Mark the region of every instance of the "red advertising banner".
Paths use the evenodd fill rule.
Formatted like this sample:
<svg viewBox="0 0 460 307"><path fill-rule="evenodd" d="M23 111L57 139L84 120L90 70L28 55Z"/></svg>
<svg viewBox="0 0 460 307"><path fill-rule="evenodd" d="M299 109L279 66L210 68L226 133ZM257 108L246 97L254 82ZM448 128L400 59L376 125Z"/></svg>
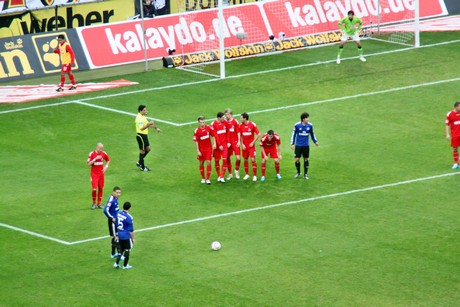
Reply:
<svg viewBox="0 0 460 307"><path fill-rule="evenodd" d="M353 10L357 16L363 19L363 26L367 26L377 22L378 12L380 9L380 23L382 24L406 20L414 17L415 0L380 0L380 5L378 5L379 0L338 0L334 1L306 0L280 0L263 2L262 5L274 33L284 32L287 37L291 37L322 32L327 32L337 30L339 20L347 15L348 10ZM443 0L420 0L420 18L435 16L446 15L447 13Z"/></svg>
<svg viewBox="0 0 460 307"><path fill-rule="evenodd" d="M370 25L371 21L377 23L378 9L382 12L380 16L380 24L403 21L414 17L414 0L379 0L369 0L277 0L253 3L245 5L227 7L223 9L224 21L223 31L226 48L230 48L267 41L270 35L277 37L280 32L284 33L286 38L292 38L319 33L330 33L338 30L337 22L346 15L348 10L354 10L357 16L362 17L364 26ZM129 21L105 25L77 28L91 68L96 68L142 61L145 59L144 43L148 59L156 59L168 56L167 49L176 49L175 56L219 49L219 22L216 9L144 19L145 35L145 43L141 20ZM420 0L420 18L445 15L447 11L443 0Z"/></svg>
<svg viewBox="0 0 460 307"><path fill-rule="evenodd" d="M161 58L168 55L167 49L176 49L177 53L184 54L203 50L218 49L219 43L219 22L216 9L185 14L173 15L144 20L145 32L145 44L148 59ZM144 41L141 20L126 22L78 29L83 45L86 49L91 67L100 67L116 65L144 60ZM223 32L226 46L234 46L242 44L236 33L258 33L258 36L248 36L244 43L254 43L260 40L260 35L268 39L269 35L258 5L251 4L234 7L228 7L223 10L224 20Z"/></svg>

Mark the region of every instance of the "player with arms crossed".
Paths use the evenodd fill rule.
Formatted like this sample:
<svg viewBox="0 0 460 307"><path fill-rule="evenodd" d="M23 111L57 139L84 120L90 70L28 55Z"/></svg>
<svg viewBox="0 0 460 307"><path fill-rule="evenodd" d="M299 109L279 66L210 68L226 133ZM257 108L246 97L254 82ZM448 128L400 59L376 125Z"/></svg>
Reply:
<svg viewBox="0 0 460 307"><path fill-rule="evenodd" d="M95 150L89 153L87 161L87 165L91 167L91 171L90 175L92 187L92 209L98 208L102 210L101 203L103 193L105 172L109 166L110 161L110 157L103 150L103 143L97 143ZM106 164L104 165L104 160Z"/></svg>
<svg viewBox="0 0 460 307"><path fill-rule="evenodd" d="M58 47L54 51L54 53L60 54L61 61L62 65L61 72L61 77L58 89L55 91L61 92L65 90L63 89L66 78L65 74L67 73L72 85L68 90L76 90L77 88L74 76L71 70L71 66L75 63L75 55L69 43L66 42L65 37L63 34L57 36L58 43Z"/></svg>
<svg viewBox="0 0 460 307"><path fill-rule="evenodd" d="M211 184L210 177L211 172L212 168L211 166L212 154L212 147L211 138L213 135L213 130L206 124L204 116L199 116L197 120L198 120L199 127L195 129L193 140L195 142L197 151L197 158L199 162L199 167L200 173L202 178L201 183ZM206 164L206 172L205 174L204 164Z"/></svg>
<svg viewBox="0 0 460 307"><path fill-rule="evenodd" d="M296 123L294 127L291 139L291 147L294 151L295 155L295 165L297 172L294 178L299 178L300 174L300 159L303 155L304 161L304 178L309 179L308 175L309 161L309 157L310 149L309 142L310 136L316 146L320 146L318 142L313 131L313 127L311 123L309 123L309 115L306 111L300 115L301 121Z"/></svg>
<svg viewBox="0 0 460 307"><path fill-rule="evenodd" d="M119 262L124 256L124 262L123 269L130 269L133 267L128 264L130 257L130 252L133 247L135 241L134 234L134 229L133 218L130 214L131 206L130 202L125 202L123 205L123 211L118 212L117 217L117 226L118 236L120 247L121 253L119 253L114 264L114 268L120 268Z"/></svg>
<svg viewBox="0 0 460 307"><path fill-rule="evenodd" d="M254 122L249 121L249 116L246 112L241 114L241 119L240 130L242 145L242 153L244 161L244 169L246 174L243 178L243 180L247 180L249 177L249 164L248 159L250 159L252 164L253 176L253 181L257 181L257 166L255 158L256 153L255 144L260 137L260 132L257 126Z"/></svg>
<svg viewBox="0 0 460 307"><path fill-rule="evenodd" d="M262 174L261 181L264 182L265 180L266 166L266 162L270 156L274 161L276 176L277 179L282 179L281 175L279 174L280 170L280 165L279 161L281 158L281 154L280 147L281 141L279 135L272 130L268 130L262 137L260 143L262 159L261 168Z"/></svg>
<svg viewBox="0 0 460 307"><path fill-rule="evenodd" d="M227 167L229 174L226 180L230 180L233 178L232 171L232 167L231 158L234 153L236 157L235 166L235 178L240 180L239 171L241 160L241 152L240 148L241 138L239 128L239 124L237 120L233 118L233 114L232 109L228 108L224 111L226 119L228 132L228 150Z"/></svg>
<svg viewBox="0 0 460 307"><path fill-rule="evenodd" d="M447 114L445 123L446 127L446 139L450 142L453 149L453 154L454 164L451 169L455 169L459 168L459 157L458 148L460 145L460 101L454 102L454 109Z"/></svg>
<svg viewBox="0 0 460 307"><path fill-rule="evenodd" d="M363 50L360 41L359 33L361 29L362 25L362 20L354 15L354 11L350 10L347 17L342 18L338 23L339 27L342 32L341 42L339 44L339 49L336 62L340 65L341 61L340 59L343 51L344 45L350 37L354 40L357 46L358 50L359 57L362 62L367 62L363 55Z"/></svg>
<svg viewBox="0 0 460 307"><path fill-rule="evenodd" d="M217 173L219 182L225 183L224 177L227 167L228 149L227 145L228 141L228 134L227 125L225 121L225 117L223 112L218 112L217 117L211 125L211 129L213 130L214 142L213 149L213 153L215 164L215 169ZM222 168L220 168L220 161L222 158Z"/></svg>

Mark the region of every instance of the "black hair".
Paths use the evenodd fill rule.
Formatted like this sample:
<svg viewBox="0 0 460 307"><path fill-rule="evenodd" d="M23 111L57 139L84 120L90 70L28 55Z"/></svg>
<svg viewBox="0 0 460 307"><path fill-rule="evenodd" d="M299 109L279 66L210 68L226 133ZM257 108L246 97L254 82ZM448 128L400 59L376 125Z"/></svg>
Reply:
<svg viewBox="0 0 460 307"><path fill-rule="evenodd" d="M115 186L113 189L113 191L120 190L122 189L118 186Z"/></svg>
<svg viewBox="0 0 460 307"><path fill-rule="evenodd" d="M269 135L273 135L272 136L274 135L274 131L270 129L270 130L267 131L268 136Z"/></svg>
<svg viewBox="0 0 460 307"><path fill-rule="evenodd" d="M306 118L309 118L309 113L305 112L303 112L300 117L301 119L302 120Z"/></svg>
<svg viewBox="0 0 460 307"><path fill-rule="evenodd" d="M460 105L460 101L458 101L454 103L454 107L458 107L456 106Z"/></svg>
<svg viewBox="0 0 460 307"><path fill-rule="evenodd" d="M131 207L131 206L130 202L125 202L123 205L123 209L125 210L129 210Z"/></svg>
<svg viewBox="0 0 460 307"><path fill-rule="evenodd" d="M351 15L349 14L355 15L353 10L349 10L351 11L348 11L347 15Z"/></svg>
<svg viewBox="0 0 460 307"><path fill-rule="evenodd" d="M205 120L205 117L203 116L199 116L197 119L197 121Z"/></svg>
<svg viewBox="0 0 460 307"><path fill-rule="evenodd" d="M138 112L140 112L145 108L147 107L144 105L139 105L138 108Z"/></svg>
<svg viewBox="0 0 460 307"><path fill-rule="evenodd" d="M241 114L241 118L242 117L247 120L249 120L249 115L245 112Z"/></svg>
<svg viewBox="0 0 460 307"><path fill-rule="evenodd" d="M218 112L217 114L217 118L220 118L224 116L224 113L222 112Z"/></svg>
<svg viewBox="0 0 460 307"><path fill-rule="evenodd" d="M65 36L62 34L61 34L57 36L58 40L60 38L61 39L65 39Z"/></svg>

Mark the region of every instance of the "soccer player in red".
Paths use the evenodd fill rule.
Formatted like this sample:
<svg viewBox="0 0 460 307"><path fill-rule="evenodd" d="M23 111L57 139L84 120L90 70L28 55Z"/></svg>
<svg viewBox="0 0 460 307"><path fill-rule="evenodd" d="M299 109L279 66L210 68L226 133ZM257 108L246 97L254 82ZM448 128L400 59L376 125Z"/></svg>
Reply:
<svg viewBox="0 0 460 307"><path fill-rule="evenodd" d="M212 154L212 148L211 137L213 136L213 132L210 126L206 125L205 118L204 116L198 116L198 122L199 126L195 130L193 139L196 144L197 154L197 158L199 162L199 167L200 173L202 177L201 183L211 184L210 180L210 176L212 168L211 166ZM205 172L204 165L206 162L206 174Z"/></svg>
<svg viewBox="0 0 460 307"><path fill-rule="evenodd" d="M71 66L75 63L75 55L69 43L66 42L65 37L63 34L57 36L58 43L58 47L54 51L54 53L60 54L62 64L61 73L61 77L58 89L55 91L61 92L65 90L63 89L66 78L65 74L67 73L72 84L69 90L76 90L77 88L74 76L71 70Z"/></svg>
<svg viewBox="0 0 460 307"><path fill-rule="evenodd" d="M280 147L281 141L279 135L272 130L268 130L268 132L263 135L260 142L262 160L261 167L262 173L261 182L265 181L266 163L270 156L274 161L277 179L282 179L279 173L280 169L280 165L279 161L281 158L281 154Z"/></svg>
<svg viewBox="0 0 460 307"><path fill-rule="evenodd" d="M92 208L95 209L95 208L102 209L101 204L102 197L103 193L104 183L104 176L107 169L109 167L110 159L106 152L103 151L103 143L97 143L95 150L89 153L87 163L91 167L91 171L92 197ZM105 160L105 166L103 165Z"/></svg>
<svg viewBox="0 0 460 307"><path fill-rule="evenodd" d="M239 124L237 120L233 118L232 109L228 108L224 111L226 119L228 132L228 150L227 167L229 174L226 180L231 180L233 176L232 173L232 167L231 158L234 153L236 157L235 166L235 178L240 180L239 171L241 161L240 138Z"/></svg>
<svg viewBox="0 0 460 307"><path fill-rule="evenodd" d="M459 168L459 157L458 148L460 145L460 101L454 102L454 109L448 113L447 113L445 125L446 125L446 137L447 141L450 141L453 152L454 164L451 169L455 169Z"/></svg>
<svg viewBox="0 0 460 307"><path fill-rule="evenodd" d="M242 146L242 154L244 161L244 169L246 174L242 180L247 180L249 177L249 166L248 159L250 158L252 164L253 176L253 181L257 181L257 165L255 159L256 151L255 144L260 137L260 132L258 128L255 123L249 121L249 116L246 112L241 115L241 119L240 130Z"/></svg>
<svg viewBox="0 0 460 307"><path fill-rule="evenodd" d="M215 168L218 175L218 182L226 183L224 177L227 167L228 149L228 134L227 125L225 121L225 116L223 112L218 112L216 120L211 124L211 128L213 131L214 140L215 140L213 147L213 153L215 164ZM222 158L222 170L220 167L220 161Z"/></svg>

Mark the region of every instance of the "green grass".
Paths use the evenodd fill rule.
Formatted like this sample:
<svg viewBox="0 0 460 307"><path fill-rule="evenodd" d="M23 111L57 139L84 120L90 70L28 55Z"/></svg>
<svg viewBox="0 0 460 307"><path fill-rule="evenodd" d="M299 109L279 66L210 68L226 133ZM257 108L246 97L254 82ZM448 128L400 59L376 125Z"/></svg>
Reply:
<svg viewBox="0 0 460 307"><path fill-rule="evenodd" d="M139 172L135 166L137 150L132 116L74 103L10 113L0 113L0 186L2 215L0 222L67 242L94 239L70 246L0 226L2 258L0 297L2 306L104 306L108 305L153 306L456 306L460 300L460 243L458 194L459 176L428 177L453 173L451 149L445 139L444 117L458 97L460 62L458 56L459 42L393 53L373 55L394 48L378 42L364 41L368 61L344 60L341 65L326 63L292 69L164 89L163 86L200 81L206 77L172 69L158 69L119 76L108 70L96 75L77 72L78 82L123 78L140 83L135 86L22 104L0 105L0 112L79 99L87 103L136 114L138 104L146 104L152 117L184 125L176 126L158 122L163 133L149 132L153 148L146 160L153 172ZM192 137L197 116L205 115L209 120L226 107L232 107L235 113L247 112L263 132L273 128L282 138L281 181L276 181L272 162L268 163L266 183L233 181L218 185L213 170L211 187L201 185ZM113 160L106 176L105 201L114 185L123 187L120 202L131 201L137 234L131 262L135 269L127 271L113 269L107 232L105 218L101 211L91 211L89 172L85 158L100 140ZM232 75L328 60L335 57L336 46L231 62L227 66ZM320 145L311 149L310 181L292 179L295 169L289 144L292 127L303 111L309 111ZM422 41L432 44L456 39L457 33L433 33L423 35ZM219 240L223 247L218 253L210 250L212 240ZM344 52L343 57L355 56L355 49L350 43ZM41 79L25 82L30 84L52 82ZM216 217L187 223L180 222L212 216ZM108 97L104 95L127 92L131 94ZM215 216L240 211L239 215ZM169 223L173 225L146 230ZM285 107L265 112L256 111Z"/></svg>

